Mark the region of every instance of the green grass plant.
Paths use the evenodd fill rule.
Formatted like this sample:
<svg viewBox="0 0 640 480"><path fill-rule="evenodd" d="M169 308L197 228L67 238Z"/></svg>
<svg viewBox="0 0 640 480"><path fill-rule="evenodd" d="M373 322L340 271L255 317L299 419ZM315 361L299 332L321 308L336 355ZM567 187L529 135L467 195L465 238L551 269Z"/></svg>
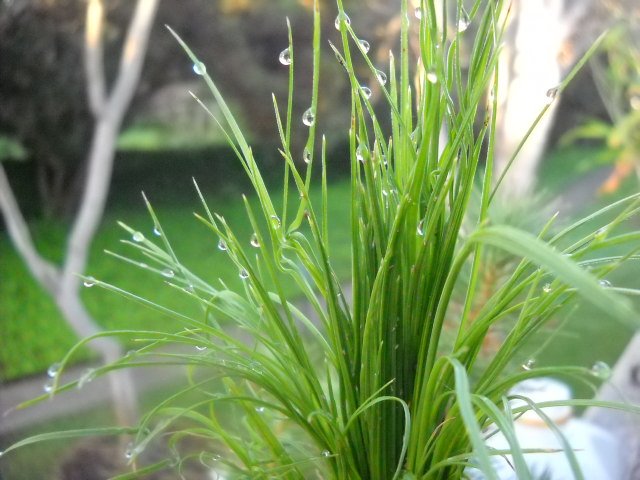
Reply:
<svg viewBox="0 0 640 480"><path fill-rule="evenodd" d="M515 435L514 417L527 409L556 405L600 405L640 412L640 407L583 399L510 407L509 390L527 378L553 375L596 386L603 372L585 365L521 367L519 361L528 341L552 319L569 314L574 304L585 301L608 317L635 327L634 312L625 294L638 292L604 282L624 261L637 259L639 233L618 230L640 207L639 195L629 196L565 228L554 231L552 218L535 234L493 221L490 205L496 201L492 168L497 104L487 100L486 92L498 85L497 63L506 17L502 2L475 1L467 12L459 1L438 12L433 1L421 1L418 21L402 1L400 55L391 57L388 68L373 64L338 0L339 46L331 45L351 84L352 117L349 132L351 178L350 195L351 299L339 275L329 238L331 229L326 171L326 139L317 137L316 126L321 41L319 8L314 8L314 91L303 122L309 137L303 152L292 152L291 132L299 123L292 115L295 62L294 45L289 44L290 93L288 102L274 101L284 167L283 199L279 204L267 188L250 147L212 78L193 52L174 34L214 95L224 118L217 119L253 186L259 203L245 202L246 227L242 235L222 214L214 213L198 188L203 207L197 216L235 268L240 281L237 288L210 280L187 266L176 253L182 239L170 237L150 203L146 203L158 236L147 236L125 225L134 262L146 261L158 275L169 268L169 285L192 300L198 312L173 309L104 280L85 279L173 319L184 328L176 333L123 330L108 333L118 338L135 339L143 346L119 362L99 369L140 368L153 361L189 365L191 383L145 414L137 427L121 431L136 434L131 455L133 474L119 478L136 478L136 457L155 438L163 438L176 453L175 469L190 461L202 462L231 479L460 479L475 468L487 479L497 479L493 458L504 453L487 447L484 431L492 425L498 426L508 441L517 478L532 478ZM388 133L371 105L371 91L352 67L356 56L367 64L391 119ZM496 251L517 259L486 296L483 274ZM493 328L508 324L506 336L491 359L482 358L483 343ZM180 448L186 435L209 440L211 449L194 453ZM410 22L418 22L420 56L415 66L409 52ZM304 312L286 287L291 281L310 306ZM113 430L88 429L59 435L113 434ZM174 402L196 391L201 396L188 407ZM185 353L163 352L166 343L182 344ZM10 447L7 451L48 438L35 436ZM463 63L460 42L468 41L470 57ZM144 472L168 467L165 462L142 467ZM472 210L477 212L469 230L463 230ZM621 248L620 254L602 256L609 247ZM54 391L75 387L74 383L54 386ZM320 170L321 181L313 182L313 171ZM586 229L577 239L571 234Z"/></svg>

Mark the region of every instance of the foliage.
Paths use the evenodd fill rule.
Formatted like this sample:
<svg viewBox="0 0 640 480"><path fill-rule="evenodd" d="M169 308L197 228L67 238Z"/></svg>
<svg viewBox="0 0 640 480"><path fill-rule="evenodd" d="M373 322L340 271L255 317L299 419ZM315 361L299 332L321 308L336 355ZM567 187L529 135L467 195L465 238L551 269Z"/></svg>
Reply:
<svg viewBox="0 0 640 480"><path fill-rule="evenodd" d="M11 138L0 134L0 162L8 160L13 160L20 161L25 160L27 156L27 152L23 146L18 142Z"/></svg>
<svg viewBox="0 0 640 480"><path fill-rule="evenodd" d="M604 55L594 58L591 63L595 81L610 120L592 119L571 131L563 138L564 144L578 140L603 140L617 162L617 168L601 189L607 193L616 190L622 178L632 172L634 167L638 169L640 154L640 75L640 38L633 25L621 25L607 36L604 46Z"/></svg>
<svg viewBox="0 0 640 480"><path fill-rule="evenodd" d="M283 203L279 209L266 187L252 151L213 80L195 54L177 37L214 95L224 118L218 120L259 197L257 208L245 200L246 216L253 232L248 239L239 236L222 215L212 213L198 188L204 211L198 216L236 267L242 286L237 289L211 283L181 262L154 209L146 202L158 236L153 240L124 224L136 263L143 261L201 308L195 315L173 310L106 282L86 277L87 286L98 285L179 321L184 329L174 334L154 331L115 331L110 335L135 339L145 345L119 362L99 370L141 367L154 360L190 366L191 385L166 399L142 418L128 454L132 462L155 439L164 436L176 455L175 467L197 460L232 478L439 479L460 478L473 467L490 479L496 478L491 458L502 453L486 446L484 429L496 424L508 440L517 478L531 478L514 431L514 417L532 406L511 407L508 390L523 379L549 375L567 376L591 384L602 372L584 366L520 368L515 363L524 344L555 315L567 315L571 305L580 298L606 314L633 325L634 312L619 292L636 294L635 290L612 287L603 279L627 259L636 259L639 232L617 234L616 228L640 209L640 195L628 197L552 234L553 218L535 235L495 222L488 212L493 199L492 166L495 137L496 99L484 109L486 91L499 85L496 68L505 17L502 2L476 1L468 11L455 1L453 31L444 27L448 10L437 11L433 1L420 3L419 39L409 38L409 24L416 21L405 0L402 4L400 55L383 70L370 59L338 0L341 47L331 46L351 85L352 120L349 132L351 179L351 301L337 275L330 245L325 138L317 147L316 128L321 37L319 9L314 12L313 95L302 122L310 129L305 149L296 153L291 145L294 73L297 58L289 41L290 94L284 107L273 97L285 166ZM496 248L520 259L486 299L481 277L488 257ZM387 133L371 103L372 87L363 85L353 66L356 56L367 64L391 116ZM508 322L513 325L491 360L479 362L483 342L492 327ZM208 439L211 448L200 453L181 450L181 440L188 435ZM308 313L293 304L283 279L293 280L311 307ZM471 20L475 30L466 74L461 69L460 39L472 35ZM478 212L471 231L462 231L476 187L480 190ZM421 51L413 89L408 44L417 39ZM173 405L178 398L198 391L201 397L188 407ZM600 404L640 412L637 407L574 399L568 405ZM114 432L88 429L58 433L58 437ZM188 349L183 353L166 353L161 346L175 342ZM625 249L621 255L601 257L602 250L614 245ZM7 450L56 436L47 435L24 440ZM165 461L141 468L143 473L168 467ZM55 376L52 391L72 388L77 382L59 386ZM569 235L583 227L589 228L576 242ZM312 181L312 171L321 170L320 187ZM176 420L190 421L190 427L173 428ZM478 132L472 127L478 115L484 121ZM293 162L299 155L306 159L302 170ZM320 202L311 201L311 192L320 189ZM75 354L75 348L62 360L62 367Z"/></svg>

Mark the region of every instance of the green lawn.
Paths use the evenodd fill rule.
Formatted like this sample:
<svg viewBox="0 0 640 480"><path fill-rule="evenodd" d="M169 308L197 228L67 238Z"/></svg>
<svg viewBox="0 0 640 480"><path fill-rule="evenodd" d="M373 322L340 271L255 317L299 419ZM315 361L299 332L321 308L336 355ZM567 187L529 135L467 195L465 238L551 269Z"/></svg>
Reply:
<svg viewBox="0 0 640 480"><path fill-rule="evenodd" d="M5 381L44 372L51 363L58 361L77 340L60 316L51 300L31 277L4 234L0 239L0 316L2 320L2 347L0 351L0 380ZM130 238L116 223L121 221L141 231L149 238L153 238L153 224L140 199L136 207L108 212L93 245L87 274L179 311L190 312L194 307L187 295L164 285L165 278L122 262L104 253L105 249L126 255L131 254L133 250L119 240ZM192 202L173 207L167 206L157 208L161 223L179 258L198 275L214 284L220 278L231 287L240 283L237 269L217 247L218 240L192 213L202 211L194 191ZM176 331L181 327L171 320L121 297L98 288L85 288L82 295L89 310L105 329L150 329ZM344 181L331 184L329 196L331 200L331 235L333 260L340 274L345 276L349 273L348 222L349 185ZM249 240L251 235L240 194L221 198L204 191L211 209L224 215L239 237ZM51 258L60 258L63 232L59 225L35 224L33 228L41 251Z"/></svg>

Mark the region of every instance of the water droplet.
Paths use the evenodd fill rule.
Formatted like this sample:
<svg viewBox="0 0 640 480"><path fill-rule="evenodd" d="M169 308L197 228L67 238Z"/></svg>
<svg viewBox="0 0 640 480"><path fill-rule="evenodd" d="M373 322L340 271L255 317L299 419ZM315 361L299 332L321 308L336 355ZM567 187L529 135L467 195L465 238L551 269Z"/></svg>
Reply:
<svg viewBox="0 0 640 480"><path fill-rule="evenodd" d="M203 351L207 350L207 347L206 346L196 345L195 348L197 351Z"/></svg>
<svg viewBox="0 0 640 480"><path fill-rule="evenodd" d="M265 408L264 406L260 406L255 408L255 411L259 413L263 413L265 412Z"/></svg>
<svg viewBox="0 0 640 480"><path fill-rule="evenodd" d="M292 61L291 56L291 52L289 47L288 47L282 51L279 55L279 62L283 65L287 66L291 65Z"/></svg>
<svg viewBox="0 0 640 480"><path fill-rule="evenodd" d="M276 215L271 215L270 217L272 224L275 228L280 228L281 226L281 222L280 218Z"/></svg>
<svg viewBox="0 0 640 480"><path fill-rule="evenodd" d="M303 159L304 163L309 164L310 164L312 159L311 152L306 146L303 152Z"/></svg>
<svg viewBox="0 0 640 480"><path fill-rule="evenodd" d="M382 192L381 192L383 196L386 196L384 197L388 196L388 191L386 189L382 189Z"/></svg>
<svg viewBox="0 0 640 480"><path fill-rule="evenodd" d="M221 455L217 454L213 454L212 456L211 454L211 460L215 462L219 461L222 458Z"/></svg>
<svg viewBox="0 0 640 480"><path fill-rule="evenodd" d="M43 389L45 393L50 393L53 391L54 387L54 379L48 379L43 386Z"/></svg>
<svg viewBox="0 0 640 480"><path fill-rule="evenodd" d="M315 114L312 108L308 108L304 113L302 117L303 124L310 127L314 125L315 121Z"/></svg>
<svg viewBox="0 0 640 480"><path fill-rule="evenodd" d="M140 232L138 231L134 233L133 233L132 237L133 241L137 242L139 243L144 241L145 239L144 235Z"/></svg>
<svg viewBox="0 0 640 480"><path fill-rule="evenodd" d="M458 32L461 33L467 30L470 24L470 20L467 12L462 8L460 17L458 21L457 28Z"/></svg>
<svg viewBox="0 0 640 480"><path fill-rule="evenodd" d="M324 457L328 457L331 456L331 452L329 450L325 450L320 454Z"/></svg>
<svg viewBox="0 0 640 480"><path fill-rule="evenodd" d="M97 282L95 278L93 277L88 277L84 279L83 285L88 288L89 288L94 286Z"/></svg>
<svg viewBox="0 0 640 480"><path fill-rule="evenodd" d="M57 376L59 372L61 365L60 363L54 363L49 366L49 367L47 371L47 375L51 378L53 378Z"/></svg>
<svg viewBox="0 0 640 480"><path fill-rule="evenodd" d="M595 238L599 240L603 240L606 236L608 232L608 227L606 226L598 229L595 234Z"/></svg>
<svg viewBox="0 0 640 480"><path fill-rule="evenodd" d="M250 240L250 245L255 248L259 248L260 246L259 240L256 233L253 233Z"/></svg>
<svg viewBox="0 0 640 480"><path fill-rule="evenodd" d="M417 227L417 235L422 236L426 235L425 234L424 227L424 219L422 219L419 223Z"/></svg>
<svg viewBox="0 0 640 480"><path fill-rule="evenodd" d="M228 248L227 244L226 243L223 239L220 239L218 243L218 249L222 251L226 251Z"/></svg>
<svg viewBox="0 0 640 480"><path fill-rule="evenodd" d="M133 456L134 450L133 443L129 443L126 447L125 450L124 455L126 459L131 459Z"/></svg>
<svg viewBox="0 0 640 480"><path fill-rule="evenodd" d="M611 282L605 279L601 279L599 282L600 286L601 286L604 288L608 288L612 287L612 286Z"/></svg>
<svg viewBox="0 0 640 480"><path fill-rule="evenodd" d="M356 150L356 160L364 164L366 160L367 148L362 144L360 144Z"/></svg>
<svg viewBox="0 0 640 480"><path fill-rule="evenodd" d="M173 270L166 268L161 271L161 273L164 277L168 278L172 278L175 276L175 272Z"/></svg>
<svg viewBox="0 0 640 480"><path fill-rule="evenodd" d="M154 226L153 230L153 234L156 236L162 236L162 233L158 226Z"/></svg>
<svg viewBox="0 0 640 480"><path fill-rule="evenodd" d="M422 19L423 14L422 10L423 9L419 6L415 8L414 13L415 17L418 19Z"/></svg>
<svg viewBox="0 0 640 480"><path fill-rule="evenodd" d="M243 268L242 268L239 273L239 277L244 280L248 279L249 278L249 274L247 270Z"/></svg>
<svg viewBox="0 0 640 480"><path fill-rule="evenodd" d="M598 361L592 366L591 371L592 375L600 379L606 380L610 378L612 374L611 367L606 363L602 361Z"/></svg>
<svg viewBox="0 0 640 480"><path fill-rule="evenodd" d="M361 39L360 38L359 43L361 48L364 53L366 54L369 52L370 48L370 44L367 40Z"/></svg>
<svg viewBox="0 0 640 480"><path fill-rule="evenodd" d="M438 77L436 72L434 68L430 69L426 72L426 79L432 84L436 84L438 81Z"/></svg>
<svg viewBox="0 0 640 480"><path fill-rule="evenodd" d="M376 70L376 76L377 80L380 84L384 86L387 83L388 79L386 73L380 70Z"/></svg>
<svg viewBox="0 0 640 480"><path fill-rule="evenodd" d="M543 287L542 289L544 293L550 293L552 290L551 284L550 283L546 283Z"/></svg>
<svg viewBox="0 0 640 480"><path fill-rule="evenodd" d="M548 89L546 93L546 102L547 104L551 104L556 98L559 90L557 86L552 88Z"/></svg>
<svg viewBox="0 0 640 480"><path fill-rule="evenodd" d="M347 26L351 25L351 20L345 12L340 12L336 18L334 23L336 30L340 30L343 23Z"/></svg>
<svg viewBox="0 0 640 480"><path fill-rule="evenodd" d="M198 61L193 64L193 71L198 75L205 75L207 70L205 64L199 61Z"/></svg>
<svg viewBox="0 0 640 480"><path fill-rule="evenodd" d="M522 366L522 368L527 371L529 371L533 369L536 363L536 360L532 358L529 358Z"/></svg>
<svg viewBox="0 0 640 480"><path fill-rule="evenodd" d="M77 384L77 388L80 389L86 384L92 381L95 377L95 370L91 368L87 368L82 374L79 379Z"/></svg>
<svg viewBox="0 0 640 480"><path fill-rule="evenodd" d="M370 88L366 86L363 85L359 87L363 95L366 99L370 99L372 95L372 92Z"/></svg>

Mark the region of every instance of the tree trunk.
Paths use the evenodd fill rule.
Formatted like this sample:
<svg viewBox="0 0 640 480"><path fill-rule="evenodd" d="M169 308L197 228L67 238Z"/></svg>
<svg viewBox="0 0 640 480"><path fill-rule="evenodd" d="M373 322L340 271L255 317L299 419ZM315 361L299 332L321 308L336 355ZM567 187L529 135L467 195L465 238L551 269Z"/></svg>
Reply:
<svg viewBox="0 0 640 480"><path fill-rule="evenodd" d="M138 82L151 28L159 0L138 0L122 51L119 71L111 93L107 96L105 90L102 53L102 39L104 19L104 8L101 0L88 0L85 63L90 104L96 120L90 150L87 158L88 168L80 207L69 235L64 262L59 269L40 256L33 243L29 230L11 189L3 168L0 163L0 209L4 216L12 242L36 279L50 294L70 326L79 337L88 337L101 332L101 328L89 315L80 299L80 276L85 270L90 247L104 212L112 172L117 136ZM135 423L137 415L135 388L129 372L123 369L108 373L117 421L123 426ZM122 355L122 347L116 340L104 337L93 340L89 345L107 364L117 361Z"/></svg>
<svg viewBox="0 0 640 480"><path fill-rule="evenodd" d="M602 427L618 438L621 445L625 445L624 458L628 462L627 467L628 474L623 478L634 479L640 479L640 415L607 408L590 407L586 410L584 418ZM640 333L638 333L631 340L615 366L612 376L600 389L596 397L599 400L612 401L636 405L640 405Z"/></svg>
<svg viewBox="0 0 640 480"><path fill-rule="evenodd" d="M505 46L500 62L499 113L495 161L496 179L506 169L523 137L547 104L551 106L521 149L506 176L500 190L502 197L508 199L523 198L530 194L535 184L538 165L546 146L547 139L552 128L558 99L553 92L573 63L588 47L592 41L606 26L607 18L591 0L518 0L513 3L513 20L507 32Z"/></svg>

